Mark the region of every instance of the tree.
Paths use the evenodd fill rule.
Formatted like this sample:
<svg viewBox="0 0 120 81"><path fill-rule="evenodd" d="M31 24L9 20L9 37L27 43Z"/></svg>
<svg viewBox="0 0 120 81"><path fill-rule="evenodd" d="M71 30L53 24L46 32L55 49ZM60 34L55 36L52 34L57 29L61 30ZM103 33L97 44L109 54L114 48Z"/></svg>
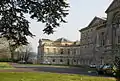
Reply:
<svg viewBox="0 0 120 81"><path fill-rule="evenodd" d="M115 53L114 65L117 67L117 73L116 77L117 81L120 81L120 45L115 45L115 48L114 46L115 49L114 48Z"/></svg>
<svg viewBox="0 0 120 81"><path fill-rule="evenodd" d="M8 40L10 53L11 55L11 59L13 62L14 58L15 51L18 47L18 45L14 45L14 44L15 43L10 40Z"/></svg>
<svg viewBox="0 0 120 81"><path fill-rule="evenodd" d="M29 43L28 45L24 45L20 46L16 49L18 55L17 59L19 60L23 60L27 62L28 62L29 59L33 56L32 53L32 47Z"/></svg>
<svg viewBox="0 0 120 81"><path fill-rule="evenodd" d="M10 52L8 44L8 41L4 38L0 38L0 57L1 59L5 59L10 57Z"/></svg>
<svg viewBox="0 0 120 81"><path fill-rule="evenodd" d="M25 54L24 55L24 59L27 63L29 59L32 55L31 52L32 52L32 48L31 45L26 45L28 46L24 46Z"/></svg>
<svg viewBox="0 0 120 81"><path fill-rule="evenodd" d="M20 45L24 45L28 44L27 38L25 37L29 36L33 37L34 35L30 32L29 27L29 21L25 18L25 14L30 14L30 17L33 19L37 19L38 23L39 22L45 23L45 28L43 29L44 33L49 34L53 33L54 31L53 29L59 26L61 22L65 23L67 22L63 19L68 15L68 10L69 4L65 1L67 0L0 0L0 33L2 37L6 37L8 39L6 40L11 40L13 42L11 46L14 48L15 46L15 48Z"/></svg>

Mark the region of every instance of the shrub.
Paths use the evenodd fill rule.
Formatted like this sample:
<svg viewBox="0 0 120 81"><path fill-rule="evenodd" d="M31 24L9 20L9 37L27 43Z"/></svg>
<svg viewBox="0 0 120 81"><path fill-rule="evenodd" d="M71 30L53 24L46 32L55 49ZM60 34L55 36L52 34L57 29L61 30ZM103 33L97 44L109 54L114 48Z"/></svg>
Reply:
<svg viewBox="0 0 120 81"><path fill-rule="evenodd" d="M11 62L13 61L9 58L2 58L1 57L0 62Z"/></svg>

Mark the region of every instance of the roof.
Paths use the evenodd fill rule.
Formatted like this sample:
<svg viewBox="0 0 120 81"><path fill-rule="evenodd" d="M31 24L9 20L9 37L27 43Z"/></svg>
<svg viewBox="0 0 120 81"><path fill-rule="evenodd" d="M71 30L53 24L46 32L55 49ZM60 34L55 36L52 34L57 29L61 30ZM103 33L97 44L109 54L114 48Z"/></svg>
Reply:
<svg viewBox="0 0 120 81"><path fill-rule="evenodd" d="M108 12L113 10L117 8L120 8L120 0L113 0L112 2L105 12L108 13Z"/></svg>
<svg viewBox="0 0 120 81"><path fill-rule="evenodd" d="M63 38L62 38L60 38L55 41L53 42L72 42L67 39Z"/></svg>
<svg viewBox="0 0 120 81"><path fill-rule="evenodd" d="M79 29L80 32L90 28L100 24L107 21L105 20L107 19L98 17L95 16L88 26L84 28L83 27L80 31Z"/></svg>
<svg viewBox="0 0 120 81"><path fill-rule="evenodd" d="M52 40L48 39L42 39L42 41L52 42Z"/></svg>
<svg viewBox="0 0 120 81"><path fill-rule="evenodd" d="M93 26L102 22L105 22L106 20L102 18L98 17L95 16L88 26L89 27Z"/></svg>

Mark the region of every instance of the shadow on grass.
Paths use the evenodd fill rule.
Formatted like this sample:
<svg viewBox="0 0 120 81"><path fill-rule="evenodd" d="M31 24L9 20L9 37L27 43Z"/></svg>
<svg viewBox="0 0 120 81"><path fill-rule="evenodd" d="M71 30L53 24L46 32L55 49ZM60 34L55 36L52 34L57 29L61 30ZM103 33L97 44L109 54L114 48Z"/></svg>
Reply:
<svg viewBox="0 0 120 81"><path fill-rule="evenodd" d="M39 72L45 72L58 73L72 74L88 75L89 76L103 77L112 77L110 76L102 75L98 75L98 74L95 69L92 69L88 67L82 66L68 66L66 69L67 64L64 68L64 65L61 67L61 65L49 65L45 66L47 65L43 66L45 65L41 66L42 65L38 66L40 65L35 66L37 65L33 66L35 65L30 65L24 64L24 67L22 63L22 66L20 63L18 67L17 65L16 68L23 68L32 69L32 71ZM60 66L60 67L56 67L56 66Z"/></svg>
<svg viewBox="0 0 120 81"><path fill-rule="evenodd" d="M77 74L90 76L101 77L109 77L111 76L102 75L98 75L96 71L91 72L93 71L91 71L89 74L88 70L87 70L84 68L64 68L50 67L43 67L45 68L40 67L38 68L33 68L34 71L41 72L46 72L57 73L70 74ZM112 76L112 78L113 78L113 77Z"/></svg>

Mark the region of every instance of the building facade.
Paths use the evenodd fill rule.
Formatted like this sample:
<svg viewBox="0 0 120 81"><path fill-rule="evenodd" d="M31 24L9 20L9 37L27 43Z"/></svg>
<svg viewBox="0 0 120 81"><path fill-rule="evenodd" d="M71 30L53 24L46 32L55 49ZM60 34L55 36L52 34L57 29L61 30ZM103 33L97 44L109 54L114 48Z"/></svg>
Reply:
<svg viewBox="0 0 120 81"><path fill-rule="evenodd" d="M106 20L101 18L95 17L88 26L80 30L81 34L80 45L80 50L81 56L83 59L84 63L86 62L84 61L89 61L90 64L102 64L102 56L104 48L105 42L105 36L106 24Z"/></svg>
<svg viewBox="0 0 120 81"><path fill-rule="evenodd" d="M55 41L54 41L47 39L41 39L39 40L38 53L38 63L45 63L50 62L50 64L57 64L72 65L77 65L79 64L80 48L79 43L78 41L74 42L72 42L64 38L60 38L58 39Z"/></svg>
<svg viewBox="0 0 120 81"><path fill-rule="evenodd" d="M95 64L99 65L102 64L113 63L115 59L115 58L120 56L120 0L113 0L113 1L106 11L107 17L108 18L104 18L94 17L94 18L87 27L82 28L84 29L79 30L81 35L80 40L80 45L73 42L66 40L68 39L61 38L54 41L47 39L42 39L39 41L38 52L38 57L39 63L44 63L42 62L48 61L52 63L50 64L60 64L77 65L86 65Z"/></svg>
<svg viewBox="0 0 120 81"><path fill-rule="evenodd" d="M120 54L120 45L119 47L120 43L120 0L114 0L111 4L106 11L107 17L106 19L95 17L92 21L88 26L89 27L86 27L80 30L81 34L81 40L80 38L81 44L81 48L80 52L83 56L85 58L89 58L93 60L88 60L93 64L100 64L113 63L116 57L120 55L119 52Z"/></svg>

